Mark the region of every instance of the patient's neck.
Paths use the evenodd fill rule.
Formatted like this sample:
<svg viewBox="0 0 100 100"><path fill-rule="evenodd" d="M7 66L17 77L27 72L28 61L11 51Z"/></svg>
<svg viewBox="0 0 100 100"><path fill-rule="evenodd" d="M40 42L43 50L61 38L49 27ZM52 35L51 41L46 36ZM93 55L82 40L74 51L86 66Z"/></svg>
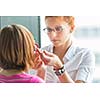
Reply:
<svg viewBox="0 0 100 100"><path fill-rule="evenodd" d="M23 73L25 72L21 70L12 69L10 70L5 70L1 69L3 70L0 72L1 75L10 76Z"/></svg>

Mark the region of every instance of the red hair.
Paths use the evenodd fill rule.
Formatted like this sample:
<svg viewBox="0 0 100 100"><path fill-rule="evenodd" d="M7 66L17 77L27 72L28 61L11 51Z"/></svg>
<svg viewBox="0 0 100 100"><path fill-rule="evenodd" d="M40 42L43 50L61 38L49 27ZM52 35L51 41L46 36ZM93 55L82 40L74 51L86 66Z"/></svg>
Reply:
<svg viewBox="0 0 100 100"><path fill-rule="evenodd" d="M75 18L72 16L45 16L45 20L48 18L58 18L63 20L69 24L71 26L72 30L72 32L75 26L74 21Z"/></svg>

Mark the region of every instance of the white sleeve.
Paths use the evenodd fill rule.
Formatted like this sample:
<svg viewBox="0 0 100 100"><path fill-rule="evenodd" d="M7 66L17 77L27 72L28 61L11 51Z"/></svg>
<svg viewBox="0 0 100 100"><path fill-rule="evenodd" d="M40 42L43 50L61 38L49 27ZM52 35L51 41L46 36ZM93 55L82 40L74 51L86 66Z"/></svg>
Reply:
<svg viewBox="0 0 100 100"><path fill-rule="evenodd" d="M93 78L93 74L95 69L95 59L94 54L90 51L89 51L85 53L83 57L82 61L79 66L78 72L77 73L75 81L76 80L81 80L85 82L92 82Z"/></svg>
<svg viewBox="0 0 100 100"><path fill-rule="evenodd" d="M45 76L46 74L45 79L46 83L59 83L60 82L58 78L53 71L52 67L50 66L48 66L46 70L46 72Z"/></svg>

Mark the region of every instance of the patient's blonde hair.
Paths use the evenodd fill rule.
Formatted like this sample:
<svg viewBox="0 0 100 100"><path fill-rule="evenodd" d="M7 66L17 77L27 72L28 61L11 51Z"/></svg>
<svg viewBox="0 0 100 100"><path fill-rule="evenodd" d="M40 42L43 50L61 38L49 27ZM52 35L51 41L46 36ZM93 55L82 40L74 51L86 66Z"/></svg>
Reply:
<svg viewBox="0 0 100 100"><path fill-rule="evenodd" d="M34 58L34 51L33 53L35 43L34 38L31 32L25 27L21 25L15 24L13 25L9 25L1 29L0 34L0 67L2 67L4 69L13 69L24 70L28 68L26 67L32 67Z"/></svg>

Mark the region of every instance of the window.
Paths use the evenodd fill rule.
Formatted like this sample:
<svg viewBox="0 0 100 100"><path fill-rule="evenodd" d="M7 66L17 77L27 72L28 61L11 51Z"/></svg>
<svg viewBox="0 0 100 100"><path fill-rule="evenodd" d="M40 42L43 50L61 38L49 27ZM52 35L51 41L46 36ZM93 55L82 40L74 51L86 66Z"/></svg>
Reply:
<svg viewBox="0 0 100 100"><path fill-rule="evenodd" d="M0 16L0 28L6 26L4 25L15 24L19 24L23 25L29 29L33 34L36 41L37 42L40 44L40 33L39 35L40 31L39 29L40 27L39 21L41 21L39 19L41 18L38 16Z"/></svg>

